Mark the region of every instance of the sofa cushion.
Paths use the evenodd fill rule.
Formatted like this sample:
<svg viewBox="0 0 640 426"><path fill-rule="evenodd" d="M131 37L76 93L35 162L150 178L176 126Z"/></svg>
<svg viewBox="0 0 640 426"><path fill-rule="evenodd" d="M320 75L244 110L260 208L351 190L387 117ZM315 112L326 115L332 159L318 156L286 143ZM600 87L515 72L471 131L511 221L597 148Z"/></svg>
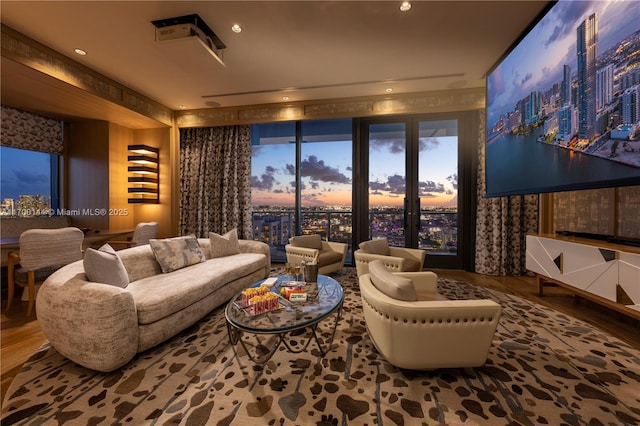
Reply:
<svg viewBox="0 0 640 426"><path fill-rule="evenodd" d="M150 245L146 245L136 246L122 250L120 250L118 254L123 263L128 274L130 283L151 276L162 274L161 268Z"/></svg>
<svg viewBox="0 0 640 426"><path fill-rule="evenodd" d="M124 265L114 249L109 244L105 244L97 250L91 248L87 248L84 254L83 265L88 280L94 282L112 285L122 288L126 288L129 283L129 278Z"/></svg>
<svg viewBox="0 0 640 426"><path fill-rule="evenodd" d="M387 270L382 261L378 260L374 260L368 263L370 279L373 285L380 291L391 298L404 301L418 301L415 289L411 280L391 273Z"/></svg>
<svg viewBox="0 0 640 426"><path fill-rule="evenodd" d="M157 260L161 267L163 273L167 273L192 265L205 261L206 259L194 235L185 236L163 239L150 239L150 245Z"/></svg>
<svg viewBox="0 0 640 426"><path fill-rule="evenodd" d="M210 258L217 258L236 254L240 253L240 249L237 234L237 229L235 228L223 235L212 232L209 233L210 245Z"/></svg>
<svg viewBox="0 0 640 426"><path fill-rule="evenodd" d="M359 248L365 253L389 256L390 252L387 238L385 237L372 240L363 242L359 244Z"/></svg>
<svg viewBox="0 0 640 426"><path fill-rule="evenodd" d="M127 290L133 297L138 317L139 324L151 324L190 306L224 286L243 277L264 269L268 260L264 254L252 253L242 253L235 255L213 259L174 271L170 273L151 276L129 284ZM234 295L229 293L229 297Z"/></svg>
<svg viewBox="0 0 640 426"><path fill-rule="evenodd" d="M313 234L307 235L295 236L289 239L290 244L296 247L310 248L313 249L322 250L322 240L320 234Z"/></svg>

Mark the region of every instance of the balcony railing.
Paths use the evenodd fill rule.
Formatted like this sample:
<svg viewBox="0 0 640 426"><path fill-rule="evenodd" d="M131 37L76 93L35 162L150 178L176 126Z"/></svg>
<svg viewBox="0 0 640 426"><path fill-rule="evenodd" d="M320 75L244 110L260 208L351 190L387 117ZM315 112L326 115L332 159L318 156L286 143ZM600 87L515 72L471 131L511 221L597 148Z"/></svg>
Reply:
<svg viewBox="0 0 640 426"><path fill-rule="evenodd" d="M295 224L296 216L294 211L290 209L269 209L267 210L254 210L252 218L253 228L253 239L267 243L271 248L271 257L274 262L286 262L285 246L291 236L295 235ZM303 234L320 234L324 240L346 243L349 247L347 255L347 264L351 264L352 254L352 248L353 216L350 210L314 210L306 209L301 212L301 227ZM457 250L457 225L458 217L457 212L448 212L428 210L422 210L421 215L421 224L419 232L419 247L426 250L431 254L455 254ZM405 245L404 216L402 211L397 209L381 209L369 212L369 234L372 238L387 237L391 246L401 247Z"/></svg>

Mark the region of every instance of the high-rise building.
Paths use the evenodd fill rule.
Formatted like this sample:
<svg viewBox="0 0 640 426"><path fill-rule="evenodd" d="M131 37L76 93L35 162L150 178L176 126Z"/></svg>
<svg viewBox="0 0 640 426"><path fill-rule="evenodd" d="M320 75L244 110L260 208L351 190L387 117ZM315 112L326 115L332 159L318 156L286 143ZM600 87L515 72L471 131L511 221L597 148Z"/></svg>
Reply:
<svg viewBox="0 0 640 426"><path fill-rule="evenodd" d="M577 92L578 114L578 137L581 139L591 139L595 133L596 105L596 51L598 34L597 25L597 15L594 13L581 23L577 30L577 78L578 88Z"/></svg>
<svg viewBox="0 0 640 426"><path fill-rule="evenodd" d="M571 67L565 64L563 67L563 80L562 80L560 93L561 99L561 106L568 105L571 101Z"/></svg>
<svg viewBox="0 0 640 426"><path fill-rule="evenodd" d="M565 141L569 141L575 130L574 108L570 105L566 105L558 110L558 135L562 137Z"/></svg>
<svg viewBox="0 0 640 426"><path fill-rule="evenodd" d="M530 124L534 123L538 118L540 111L541 104L540 101L540 96L538 92L532 91L529 97L525 104L525 123Z"/></svg>
<svg viewBox="0 0 640 426"><path fill-rule="evenodd" d="M625 90L622 96L622 120L624 124L631 125L635 124L640 122L640 85L636 85Z"/></svg>
<svg viewBox="0 0 640 426"><path fill-rule="evenodd" d="M596 110L599 111L612 102L613 98L614 68L612 63L597 71L596 76Z"/></svg>

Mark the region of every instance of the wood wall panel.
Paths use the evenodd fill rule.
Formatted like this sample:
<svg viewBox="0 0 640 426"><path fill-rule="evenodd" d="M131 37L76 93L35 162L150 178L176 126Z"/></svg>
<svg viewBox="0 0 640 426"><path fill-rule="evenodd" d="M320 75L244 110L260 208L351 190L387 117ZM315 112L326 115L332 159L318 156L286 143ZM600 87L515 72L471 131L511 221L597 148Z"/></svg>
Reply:
<svg viewBox="0 0 640 426"><path fill-rule="evenodd" d="M71 221L74 226L96 229L107 229L109 225L108 215L85 214L101 209L109 209L109 123L104 121L93 121L68 122L65 127L67 131L65 147L66 178L65 180L66 198L64 206L72 216Z"/></svg>
<svg viewBox="0 0 640 426"><path fill-rule="evenodd" d="M109 155L108 159L109 169L109 209L108 213L109 225L109 229L133 229L135 226L134 211L128 203L128 178L128 153L127 146L134 143L133 132L131 129L112 123L109 128Z"/></svg>
<svg viewBox="0 0 640 426"><path fill-rule="evenodd" d="M560 192L553 194L553 231L565 231L612 235L629 238L640 238L640 218L638 214L640 210L640 186Z"/></svg>
<svg viewBox="0 0 640 426"><path fill-rule="evenodd" d="M617 219L618 232L620 236L624 236L630 238L636 238L640 239L640 186L631 186L629 187L622 187L618 189L617 212L618 212Z"/></svg>

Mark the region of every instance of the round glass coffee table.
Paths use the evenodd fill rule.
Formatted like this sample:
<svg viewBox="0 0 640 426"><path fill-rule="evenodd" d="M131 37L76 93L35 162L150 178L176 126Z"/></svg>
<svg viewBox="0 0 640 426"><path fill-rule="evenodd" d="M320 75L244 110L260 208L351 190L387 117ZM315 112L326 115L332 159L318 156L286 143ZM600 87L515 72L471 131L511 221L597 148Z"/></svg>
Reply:
<svg viewBox="0 0 640 426"><path fill-rule="evenodd" d="M343 289L337 281L327 276L319 275L317 283L305 283L303 286L309 298L305 301L289 301L281 296L280 301L280 309L252 316L242 304L242 297L241 292L233 297L226 306L225 313L229 339L236 352L236 346L239 342L252 361L259 364L264 364L270 359L280 346L284 345L290 353L299 353L306 350L312 340L315 340L321 355L324 356L331 346L337 325L341 317L341 309L344 298ZM335 313L335 318L329 340L323 344L319 335L318 324ZM272 292L279 294L281 289L291 277L279 276L276 284L271 288ZM251 346L245 332L253 335L257 344ZM300 344L295 340L307 332L305 344ZM253 286L258 288L264 281L260 281ZM266 341L271 344L265 345Z"/></svg>

